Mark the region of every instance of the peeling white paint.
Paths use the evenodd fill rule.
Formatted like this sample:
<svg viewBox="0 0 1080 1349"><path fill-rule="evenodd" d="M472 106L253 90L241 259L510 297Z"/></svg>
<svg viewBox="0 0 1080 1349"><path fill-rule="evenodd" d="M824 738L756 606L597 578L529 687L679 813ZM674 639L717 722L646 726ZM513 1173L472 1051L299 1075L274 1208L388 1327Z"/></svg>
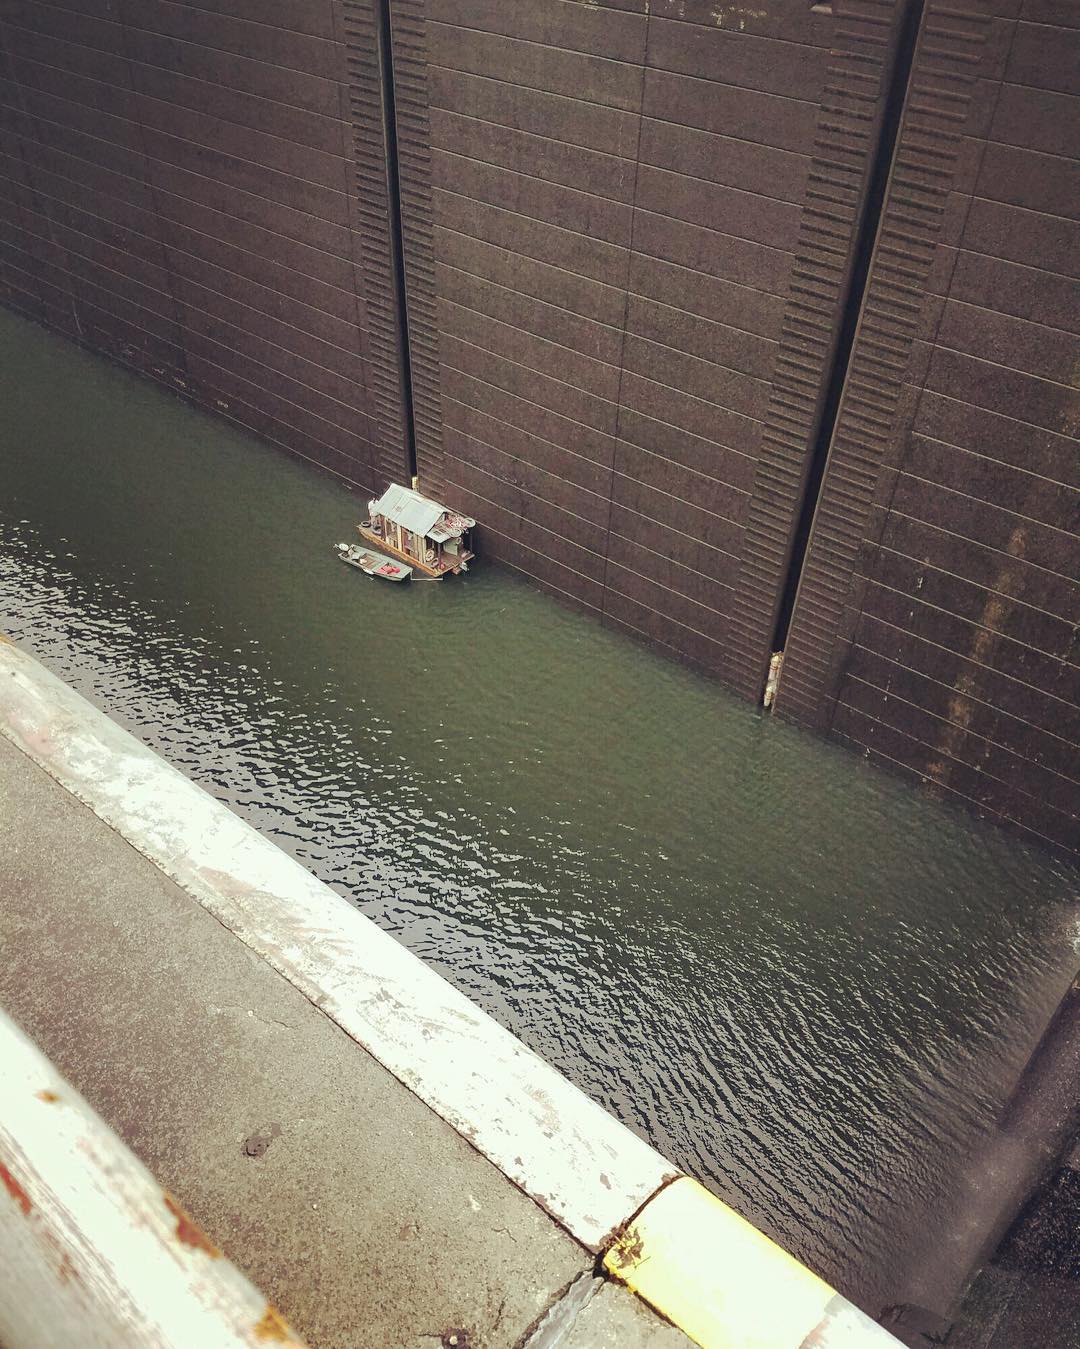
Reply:
<svg viewBox="0 0 1080 1349"><path fill-rule="evenodd" d="M216 1250L128 1149L6 1015L0 1012L0 1340L11 1349L53 1349L64 1344L86 1349L210 1349L241 1349L273 1343L284 1349L304 1348L258 1290Z"/></svg>
<svg viewBox="0 0 1080 1349"><path fill-rule="evenodd" d="M387 934L276 847L10 643L0 643L0 732L150 859L302 992L593 1252L678 1170Z"/></svg>

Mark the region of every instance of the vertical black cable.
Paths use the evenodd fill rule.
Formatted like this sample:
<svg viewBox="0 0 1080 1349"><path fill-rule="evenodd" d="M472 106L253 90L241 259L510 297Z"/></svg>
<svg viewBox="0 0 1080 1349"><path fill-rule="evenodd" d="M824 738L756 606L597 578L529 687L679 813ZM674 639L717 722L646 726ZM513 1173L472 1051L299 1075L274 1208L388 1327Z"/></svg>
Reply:
<svg viewBox="0 0 1080 1349"><path fill-rule="evenodd" d="M782 651L787 639L829 453L863 304L869 272L889 181L926 0L907 0L900 15L895 54L854 248L852 271L818 428L810 454L810 463L794 534L791 555L770 650Z"/></svg>
<svg viewBox="0 0 1080 1349"><path fill-rule="evenodd" d="M411 360L402 223L391 11L391 0L372 0L375 6L385 149L388 223L391 279L397 331L402 399L402 420L404 444L410 481L416 476L417 466Z"/></svg>

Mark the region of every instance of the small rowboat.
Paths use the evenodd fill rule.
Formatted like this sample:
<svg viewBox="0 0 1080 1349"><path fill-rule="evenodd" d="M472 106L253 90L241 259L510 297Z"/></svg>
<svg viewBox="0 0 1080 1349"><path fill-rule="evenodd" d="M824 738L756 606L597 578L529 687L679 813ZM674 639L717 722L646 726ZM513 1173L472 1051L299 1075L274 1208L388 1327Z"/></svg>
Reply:
<svg viewBox="0 0 1080 1349"><path fill-rule="evenodd" d="M408 579L413 573L412 567L366 550L358 545L350 545L342 542L337 544L334 550L339 559L345 564L363 571L370 576L377 576L392 581L400 581Z"/></svg>

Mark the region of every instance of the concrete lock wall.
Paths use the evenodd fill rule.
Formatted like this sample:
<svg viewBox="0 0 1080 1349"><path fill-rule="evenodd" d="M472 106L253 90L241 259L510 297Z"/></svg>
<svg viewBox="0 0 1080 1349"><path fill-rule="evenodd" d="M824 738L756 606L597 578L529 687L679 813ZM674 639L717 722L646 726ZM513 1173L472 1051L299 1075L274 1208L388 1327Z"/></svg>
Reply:
<svg viewBox="0 0 1080 1349"><path fill-rule="evenodd" d="M155 0L4 0L0 8L0 168L3 251L0 294L7 304L122 362L271 441L366 487L407 474L394 288L390 270L378 47L371 4L228 0L200 7Z"/></svg>
<svg viewBox="0 0 1080 1349"><path fill-rule="evenodd" d="M1077 653L1080 498L1077 454L1080 290L1077 286L1080 198L1075 128L1080 100L1080 10L1053 0L998 1L976 6L928 6L867 290L793 621L778 705L780 713L825 730L874 759L936 784L942 795L1023 827L1026 834L1077 850Z"/></svg>
<svg viewBox="0 0 1080 1349"><path fill-rule="evenodd" d="M199 7L165 0L2 0L2 299L369 490L409 477L479 518L482 549L587 613L697 665L759 701L771 652L786 651L776 709L1054 846L1075 852L1077 562L1076 339L1076 8L1062 0L772 0L737 6L706 0L333 0L301 6L222 0Z"/></svg>

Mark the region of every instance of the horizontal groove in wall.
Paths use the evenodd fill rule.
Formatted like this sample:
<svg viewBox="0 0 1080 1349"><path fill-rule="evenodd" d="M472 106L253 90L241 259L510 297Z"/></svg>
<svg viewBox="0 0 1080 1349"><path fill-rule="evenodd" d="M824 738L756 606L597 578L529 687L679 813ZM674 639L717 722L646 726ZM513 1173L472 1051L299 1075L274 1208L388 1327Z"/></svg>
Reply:
<svg viewBox="0 0 1080 1349"><path fill-rule="evenodd" d="M123 199L108 194L72 179L61 179L60 175L49 173L47 177L69 183L76 191L76 200L81 203L99 203L102 209L108 206L119 210L126 216L133 210L143 215L148 214L143 207L133 207ZM265 263L265 259L215 235L208 234L169 216L160 216L160 223L164 230L182 230L187 234L197 235L211 242L215 248L227 248L231 253L247 258L256 263ZM35 185L31 190L37 196L101 222L107 226L116 227L118 223L114 217L86 207L47 192ZM275 262L274 266L303 279L305 283L348 297L351 302L356 297L348 289L337 286L305 271ZM160 204L162 198L170 202L182 202L225 222L235 219L224 213L178 197L171 193L159 191L156 195ZM124 224L125 238L141 238L158 245L159 241L157 234L149 234ZM344 261L314 251L312 261L328 258L336 264L347 265ZM277 244L288 246L289 251L293 251L292 241L276 235ZM243 273L235 272L236 276L243 278ZM327 309L327 313L333 315L335 310ZM189 252L190 257L201 256ZM37 176L39 182L41 177L40 171ZM280 292L287 297L288 292ZM252 229L248 226L249 235Z"/></svg>
<svg viewBox="0 0 1080 1349"><path fill-rule="evenodd" d="M930 690L944 708L955 705L972 709L972 716L981 716L1003 732L1009 732L1017 743L1038 744L1034 761L1044 766L1048 760L1070 766L1076 764L1071 742L1048 728L994 705L976 691L958 691L954 684L936 678L925 671L902 663L874 649L857 642L853 648L855 659L849 677L873 683L884 692L893 692L898 682L920 694L924 700L915 704L926 711L932 710L933 699L927 695ZM888 680L891 687L884 687L872 680L864 679L861 672L874 667L877 662L884 668L880 677ZM1062 769L1055 769L1061 776L1068 776Z"/></svg>
<svg viewBox="0 0 1080 1349"><path fill-rule="evenodd" d="M967 810L985 814L986 808L981 801L948 784L931 779L927 773L887 754L876 747L867 745L853 737L838 731L833 734L837 741L848 745L854 753L886 766L892 771L924 783L932 783L933 791L942 793L946 799L954 800ZM1062 844L1003 810L994 810L993 814L1009 824L1029 840L1060 851ZM1065 849L1073 855L1078 854L1076 849Z"/></svg>
<svg viewBox="0 0 1080 1349"><path fill-rule="evenodd" d="M131 30L146 37L174 43L185 50L184 61L193 69L205 68L206 62L200 54L230 58L233 70L242 74L244 70L287 74L307 80L310 87L329 90L337 81L325 76L325 62L320 69L308 70L281 65L248 55L246 50L234 51L222 46L212 46L179 36L158 33L152 29L140 28L136 25ZM108 56L119 57L124 49L117 39L115 45L91 46L82 38L74 41L68 30L69 20L61 19L55 32L47 28L17 25L5 17L5 26L21 28L25 32L34 33ZM308 104L282 98L275 98L303 111L319 111ZM106 24L115 30L116 40L123 25L112 20L94 19L95 24ZM140 59L138 64L175 74L174 66L159 66ZM43 0L34 0L35 9L42 14L52 7ZM330 107L330 99L324 99L325 106Z"/></svg>
<svg viewBox="0 0 1080 1349"><path fill-rule="evenodd" d="M309 357L303 356L299 352L297 348L291 347L287 347L278 341L271 341L260 337L259 341L266 341L267 345L280 349L284 358L298 360L314 368L320 368L320 370L325 370L326 374L336 376L336 378L348 379L352 376L345 375L340 371L336 370L332 367L324 366L320 366ZM162 302L162 309L149 311L153 313L158 313L161 318L168 318L181 328L186 328L185 322L182 321L177 311L177 304L171 291L155 291ZM76 287L82 283L89 283L89 279L84 272L71 272L69 268L61 268L70 275L71 281ZM218 317L217 320L221 324L245 335L259 336L253 329L239 328L230 321ZM288 336L283 330L287 326L278 320L271 319L276 336ZM360 352L350 352L342 350L342 355L347 355L363 365L364 357ZM40 236L31 234L30 237L39 237L43 242L52 245L53 241L49 235ZM253 314L263 314L262 310L248 310ZM193 282L191 285L196 285L197 289L207 289ZM104 270L108 270L99 264L93 264ZM294 329L295 332L302 333L302 329ZM364 411L360 407L356 407L355 411ZM322 341L317 337L313 337L313 340ZM70 248L65 248L65 252L70 252ZM132 301L124 301L131 305ZM298 383L303 383L303 380L298 380ZM357 332L361 332L361 329L357 328ZM306 333L305 336L313 336ZM54 264L54 266L59 266L59 264ZM118 294L116 298L121 298ZM340 398L336 400L340 403Z"/></svg>
<svg viewBox="0 0 1080 1349"><path fill-rule="evenodd" d="M944 750L910 730L906 730L842 701L838 706L838 719L841 723L853 721L872 727L863 744L872 744L875 730L884 730L930 752L925 758L933 764L945 759L960 768L973 773L989 797L1000 788L1023 804L1023 809L1016 813L1023 818L1048 811L1050 821L1060 829L1075 832L1076 815L1050 804L1046 798L990 771L981 755L968 759L950 750ZM973 740L979 739L963 728L950 727ZM928 767L927 775L933 782L940 780Z"/></svg>
<svg viewBox="0 0 1080 1349"><path fill-rule="evenodd" d="M140 106L150 103L223 124L237 131L250 134L258 140L276 144L286 151L301 150L344 163L345 157L340 145L341 119L320 113L306 113L311 120L321 123L338 148L332 149L265 130L262 126L236 120L223 114L218 104L211 113L206 106L148 93L140 86L130 86L120 89L101 79L77 69L67 69L33 57L16 54L12 59L21 64L52 72L66 80L74 79L103 91L103 95L118 93ZM208 102L220 98L219 87L184 72L146 66L141 62L117 57L118 62L130 66L140 66L158 76L170 75L203 88ZM248 98L267 106L262 120L272 119L288 106L265 96L245 94L241 91L229 91L239 98ZM88 103L68 95L53 95L91 112L102 111L100 100ZM121 120L133 121L122 113L110 113ZM214 149L213 143L192 139L192 144L205 144Z"/></svg>
<svg viewBox="0 0 1080 1349"><path fill-rule="evenodd" d="M958 572L952 571L942 565L940 559L933 563L927 562L922 556L914 556L883 542L878 545L878 554L894 556L914 567L937 573L950 578L1009 605L1020 607L1058 622L1071 631L1074 625L1062 614L1035 604L1030 600L990 586L983 586ZM1029 564L1023 559L1016 558L1012 560L1019 571ZM978 548L984 545L971 545Z"/></svg>
<svg viewBox="0 0 1080 1349"><path fill-rule="evenodd" d="M931 622L949 625L965 630L965 636L975 635L997 654L999 650L1015 653L1009 658L1017 663L1010 667L1018 670L1026 656L1034 659L1049 675L1031 686L1049 692L1057 681L1067 691L1072 681L1066 659L1058 652L1050 651L1005 630L925 599L921 593L913 597L904 589L889 585L875 576L867 578L867 596L863 612L867 615L921 637L929 630L918 621L919 610L927 610ZM876 603L875 593L887 600L899 601L909 608L908 625L892 622ZM968 659L971 648L971 641L951 643L942 639L940 645ZM1064 701L1080 706L1075 698L1066 697ZM998 665L987 663L987 668L997 670Z"/></svg>
<svg viewBox="0 0 1080 1349"><path fill-rule="evenodd" d="M432 71L496 86L500 86L549 99L594 108L633 121L638 119L638 110L629 111L606 104L565 94L538 86L526 86L496 77L434 63L429 67ZM747 145L808 156L812 153L810 145L792 147L747 136L731 136L726 133L714 133ZM714 129L710 125L682 122L677 119L659 117L647 107L643 106L640 114L646 118L682 130L710 132ZM665 71L667 78L685 81L714 90L723 90L734 95L751 92L717 82L677 75L668 75ZM801 108L808 107L807 100L786 99L780 96L754 92L754 97L779 103L791 103ZM458 111L455 107L432 99L432 106L450 112ZM581 145L580 140L568 144ZM586 148L600 149L597 145Z"/></svg>
<svg viewBox="0 0 1080 1349"><path fill-rule="evenodd" d="M865 633L879 629L887 630L886 635L895 634L909 653L922 650L942 652L948 665L973 673L973 678L982 678L985 683L999 685L995 707L1021 720L1030 720L1012 711L1002 696L1001 687L1008 686L1010 696L1031 713L1043 706L1047 722L1033 721L1029 723L1050 734L1059 734L1049 728L1053 725L1063 730L1061 718L1071 719L1080 709L1077 705L1026 682L994 666L989 665L924 636L883 620L868 612L860 614L860 631ZM855 642L860 648L885 656L884 650L868 645L864 635ZM917 672L917 667L896 660L899 665ZM953 684L954 692L967 693L966 689L957 689ZM1071 740L1069 736L1058 736L1067 741ZM972 684L972 697L977 687ZM1077 739L1074 728L1073 742Z"/></svg>
<svg viewBox="0 0 1080 1349"><path fill-rule="evenodd" d="M247 203L256 203L259 212L268 203L280 217L298 217L294 232L277 231L282 239L329 255L341 261L348 261L349 253L346 244L346 227L335 222L328 222L280 202L265 198L257 198L253 193L204 174L200 174L167 163L166 170L183 175L186 179L209 185L210 189L225 189L234 199L242 199ZM146 178L136 178L110 166L108 171L148 188L152 186L165 194L222 214L228 214L196 197L189 197L182 193L172 192L158 181L150 184ZM302 224L302 220L316 220L342 241L338 250L311 243L309 232ZM20 140L36 144L85 163L90 167L98 170L102 167L95 159L87 159L68 150L57 150L47 142L42 142L39 137L16 133ZM74 130L61 124L49 123L47 119L35 118L36 122L44 126L51 125L64 132ZM130 151L133 157L145 160L141 152ZM265 225L258 225L268 233L276 232ZM246 222L246 218L237 214L233 218Z"/></svg>

